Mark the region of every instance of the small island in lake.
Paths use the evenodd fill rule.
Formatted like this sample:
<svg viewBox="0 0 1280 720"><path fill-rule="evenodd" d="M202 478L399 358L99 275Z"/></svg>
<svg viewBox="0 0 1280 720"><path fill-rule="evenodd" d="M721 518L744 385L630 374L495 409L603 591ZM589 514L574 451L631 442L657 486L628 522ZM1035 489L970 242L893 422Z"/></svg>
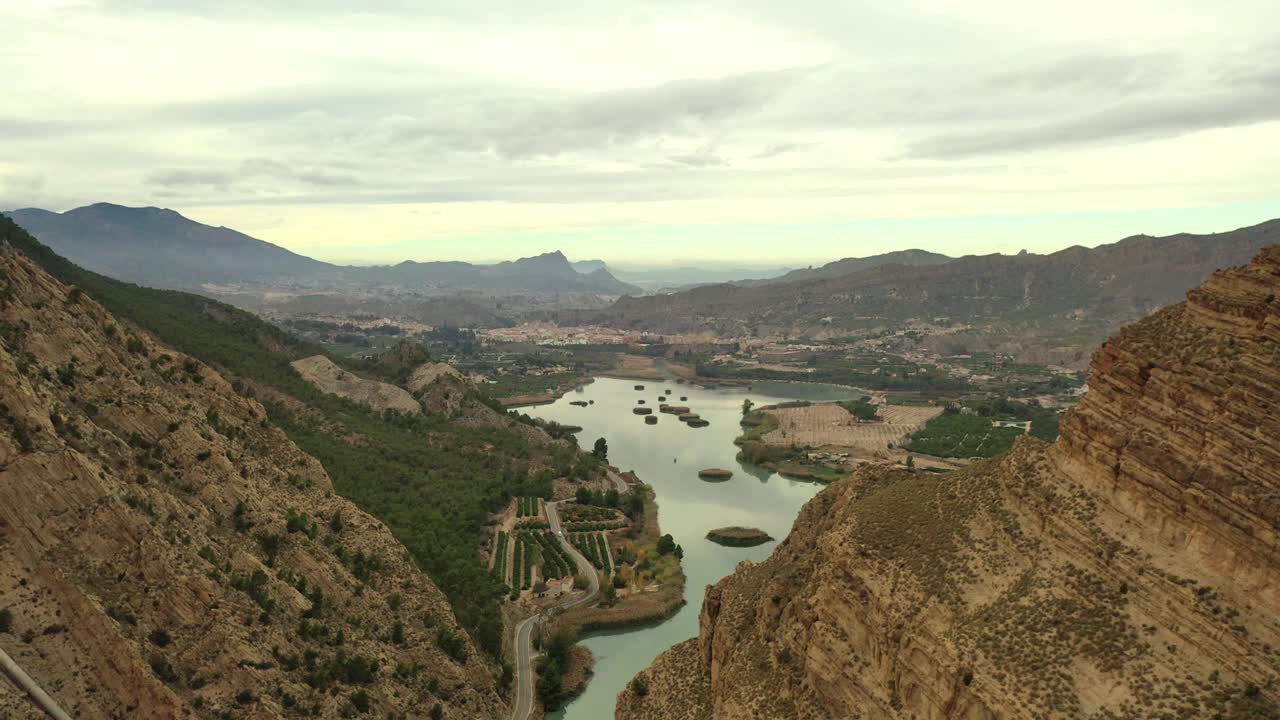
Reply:
<svg viewBox="0 0 1280 720"><path fill-rule="evenodd" d="M710 468L701 470L698 474L700 478L711 480L727 480L733 476L732 471L718 468Z"/></svg>
<svg viewBox="0 0 1280 720"><path fill-rule="evenodd" d="M652 413L652 409L647 407L633 407L633 413L637 415L649 415Z"/></svg>
<svg viewBox="0 0 1280 720"><path fill-rule="evenodd" d="M584 407L588 405L587 401L578 400L576 401L571 401L570 404L575 406Z"/></svg>
<svg viewBox="0 0 1280 720"><path fill-rule="evenodd" d="M772 537L760 529L735 526L713 529L707 533L706 538L720 545L736 547L749 547L773 541Z"/></svg>
<svg viewBox="0 0 1280 720"><path fill-rule="evenodd" d="M657 416L651 415L645 416L645 423L651 425L657 424L658 420Z"/></svg>

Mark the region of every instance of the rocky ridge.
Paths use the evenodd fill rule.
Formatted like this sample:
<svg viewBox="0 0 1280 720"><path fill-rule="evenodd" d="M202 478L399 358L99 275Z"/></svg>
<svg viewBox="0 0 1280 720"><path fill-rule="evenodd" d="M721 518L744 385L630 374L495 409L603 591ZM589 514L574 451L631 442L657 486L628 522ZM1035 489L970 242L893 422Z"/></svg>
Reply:
<svg viewBox="0 0 1280 720"><path fill-rule="evenodd" d="M443 362L428 362L420 365L412 371L406 384L409 391L416 394L424 390L433 383L442 377L450 377L463 380L462 374L450 364Z"/></svg>
<svg viewBox="0 0 1280 720"><path fill-rule="evenodd" d="M930 321L942 317L970 325L973 342L991 343L1015 355L1066 345L1078 345L1084 337L1097 343L1123 326L1177 300L1217 268L1246 262L1263 248L1280 241L1279 219L1228 232L1207 235L1137 236L1094 248L1072 247L1047 255L1032 254L968 256L932 265L885 264L840 275L811 277L747 287L729 284L708 286L670 294L622 298L606 309L567 314L565 320L664 333L715 332L723 337L778 334L807 337L840 337L911 320Z"/></svg>
<svg viewBox="0 0 1280 720"><path fill-rule="evenodd" d="M706 592L698 637L669 649L618 696L618 718L919 718L924 719L1085 718L1092 720L1280 718L1280 411L1280 248L1270 247L1247 266L1217 272L1186 299L1122 331L1094 354L1089 394L1064 421L1060 440L1052 446L1026 437L1007 454L942 476L872 467L831 485L805 507L786 540L765 563L746 563Z"/></svg>
<svg viewBox="0 0 1280 720"><path fill-rule="evenodd" d="M305 379L324 392L340 396L379 411L392 410L409 413L419 413L422 408L407 390L391 384L364 378L339 367L323 354L295 360L291 365Z"/></svg>
<svg viewBox="0 0 1280 720"><path fill-rule="evenodd" d="M406 558L406 551L381 523L335 495L323 467L272 426L262 405L210 368L118 320L78 288L63 285L7 246L0 249L0 603L13 617L0 645L76 718L118 718L339 716L366 708L380 716L426 711L439 702L447 717L486 718L504 714L494 667L458 626L442 592ZM0 717L29 717L34 712L20 694L0 693Z"/></svg>

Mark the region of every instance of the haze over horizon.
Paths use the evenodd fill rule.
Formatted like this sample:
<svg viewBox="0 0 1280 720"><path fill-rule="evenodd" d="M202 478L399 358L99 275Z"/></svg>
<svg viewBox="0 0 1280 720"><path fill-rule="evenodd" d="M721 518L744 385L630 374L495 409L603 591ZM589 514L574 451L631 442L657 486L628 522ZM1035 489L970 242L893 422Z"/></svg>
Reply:
<svg viewBox="0 0 1280 720"><path fill-rule="evenodd" d="M1280 215L1280 16L1273 3L1245 1L1216 5L1209 23L1202 3L1138 1L1120 6L1095 0L1050 9L1009 2L896 6L809 0L796 3L592 4L438 3L428 10L394 0L374 0L353 13L338 3L222 3L201 8L172 0L44 1L1 4L8 81L0 93L0 208L41 207L55 211L100 201L173 208L199 222L230 227L318 259L341 262L455 259L486 262L561 250L573 260L600 258L617 265L804 265L913 247L954 255L1052 251L1076 244L1091 246L1133 235L1226 231Z"/></svg>

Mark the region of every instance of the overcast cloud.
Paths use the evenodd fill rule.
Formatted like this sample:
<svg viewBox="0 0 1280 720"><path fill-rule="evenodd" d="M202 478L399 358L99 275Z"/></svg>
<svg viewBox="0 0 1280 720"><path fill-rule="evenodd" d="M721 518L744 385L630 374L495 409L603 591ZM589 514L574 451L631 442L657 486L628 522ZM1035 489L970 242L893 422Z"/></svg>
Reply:
<svg viewBox="0 0 1280 720"><path fill-rule="evenodd" d="M1095 244L1133 233L1221 230L1280 214L1280 5L1242 0L1084 0L1074 3L804 0L619 0L615 2L334 1L0 0L6 43L0 50L0 208L36 206L59 210L97 201L172 207L200 221L228 225L322 259L493 258L563 248L573 256L628 261L721 258L730 246L739 259L801 261L885 251L907 244L956 253Z"/></svg>

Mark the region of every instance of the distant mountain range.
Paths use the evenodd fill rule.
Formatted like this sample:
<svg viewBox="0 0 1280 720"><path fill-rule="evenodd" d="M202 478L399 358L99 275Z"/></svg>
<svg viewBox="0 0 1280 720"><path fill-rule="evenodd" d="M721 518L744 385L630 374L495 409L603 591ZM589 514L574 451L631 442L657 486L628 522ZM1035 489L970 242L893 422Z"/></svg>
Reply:
<svg viewBox="0 0 1280 720"><path fill-rule="evenodd" d="M760 285L839 277L885 265L923 266L938 265L949 262L955 258L949 256L917 249L910 249L861 258L845 258L831 262L819 267L793 270L777 277L738 283L745 285Z"/></svg>
<svg viewBox="0 0 1280 720"><path fill-rule="evenodd" d="M638 288L620 281L603 268L579 273L561 252L556 251L532 257L486 265L480 265L454 261L424 262L405 261L395 265L345 269L348 275L372 283L390 283L409 286L422 285L436 289L477 290L492 292L589 292L618 295L641 292Z"/></svg>
<svg viewBox="0 0 1280 720"><path fill-rule="evenodd" d="M275 283L316 288L360 286L415 291L477 291L498 294L521 293L588 293L612 295L641 292L639 288L617 280L604 266L578 273L560 251L486 266L462 262L403 262L395 265L360 267L336 265L315 260L225 227L214 227L195 222L172 210L151 207L141 208L99 203L60 213L31 208L6 213L18 224L60 254L93 271L146 286L180 289L199 289L205 286L250 283Z"/></svg>
<svg viewBox="0 0 1280 720"><path fill-rule="evenodd" d="M599 323L653 332L687 332L711 329L725 336L782 333L798 336L833 336L911 319L964 323L987 331L1069 338L1074 346L1082 339L1096 340L1164 305L1175 302L1217 268L1246 263L1265 245L1280 242L1280 219L1250 227L1210 235L1137 236L1091 249L1077 246L1051 254L988 255L951 258L921 251L904 251L893 263L879 264L886 256L838 261L820 268L795 272L773 281L753 284L720 284L667 295L622 298L606 309L576 314L570 321Z"/></svg>
<svg viewBox="0 0 1280 720"><path fill-rule="evenodd" d="M666 292L683 290L705 285L725 283L749 284L762 283L792 271L789 267L757 267L735 265L671 266L650 266L608 265L602 260L575 261L572 266L580 272L589 272L605 268L616 278L650 292Z"/></svg>
<svg viewBox="0 0 1280 720"><path fill-rule="evenodd" d="M151 207L134 208L100 202L61 213L32 208L6 213L18 224L60 254L89 269L112 277L145 285L172 288L189 288L211 283L263 281L283 276L304 277L338 274L340 267L315 260L225 227L214 227L195 222L172 210Z"/></svg>

